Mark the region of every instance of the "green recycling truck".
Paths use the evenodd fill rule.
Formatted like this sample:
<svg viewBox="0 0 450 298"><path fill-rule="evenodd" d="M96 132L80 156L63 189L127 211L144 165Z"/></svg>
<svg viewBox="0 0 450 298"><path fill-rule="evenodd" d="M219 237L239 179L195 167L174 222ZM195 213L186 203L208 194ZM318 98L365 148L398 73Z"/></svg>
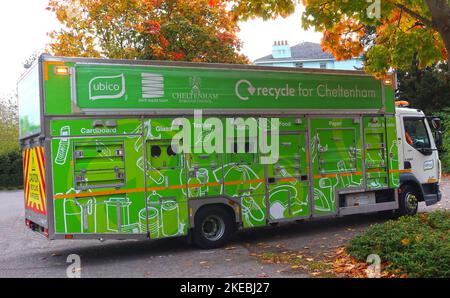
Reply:
<svg viewBox="0 0 450 298"><path fill-rule="evenodd" d="M401 173L411 171L400 166L398 149L402 139L397 136L393 80L379 81L359 71L296 69L236 65L70 58L43 55L19 81L18 86L21 142L24 160L24 190L26 226L50 239L155 239L191 235L194 242L204 249L224 245L234 230L261 227L280 222L390 210L398 210L405 214L411 211L399 191Z"/></svg>

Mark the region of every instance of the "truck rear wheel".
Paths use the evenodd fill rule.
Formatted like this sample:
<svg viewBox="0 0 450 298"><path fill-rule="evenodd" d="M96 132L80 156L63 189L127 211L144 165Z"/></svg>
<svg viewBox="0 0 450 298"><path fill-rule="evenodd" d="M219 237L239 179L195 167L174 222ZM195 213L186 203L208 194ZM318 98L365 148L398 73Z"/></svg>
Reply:
<svg viewBox="0 0 450 298"><path fill-rule="evenodd" d="M401 188L401 193L399 199L399 208L398 212L400 216L412 216L416 214L417 215L419 198L416 190L413 186L409 185L403 185Z"/></svg>
<svg viewBox="0 0 450 298"><path fill-rule="evenodd" d="M193 243L197 246L203 249L211 249L220 247L226 244L232 235L234 228L233 218L228 213L228 212L221 207L215 206L213 207L206 207L199 210L196 215L195 220L195 225L192 236Z"/></svg>

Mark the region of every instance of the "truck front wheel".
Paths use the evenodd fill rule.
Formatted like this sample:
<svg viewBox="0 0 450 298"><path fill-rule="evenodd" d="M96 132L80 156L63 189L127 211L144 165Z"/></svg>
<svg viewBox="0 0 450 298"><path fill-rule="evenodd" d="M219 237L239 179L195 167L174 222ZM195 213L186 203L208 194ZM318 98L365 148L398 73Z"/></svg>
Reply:
<svg viewBox="0 0 450 298"><path fill-rule="evenodd" d="M400 216L411 216L416 214L418 210L418 207L419 197L416 190L413 186L409 185L403 185L401 188L401 192L399 198L399 208L398 212Z"/></svg>
<svg viewBox="0 0 450 298"><path fill-rule="evenodd" d="M232 235L234 225L231 217L226 210L217 206L206 207L199 210L195 217L195 225L192 236L193 243L197 246L203 249L211 249L220 247L226 244Z"/></svg>

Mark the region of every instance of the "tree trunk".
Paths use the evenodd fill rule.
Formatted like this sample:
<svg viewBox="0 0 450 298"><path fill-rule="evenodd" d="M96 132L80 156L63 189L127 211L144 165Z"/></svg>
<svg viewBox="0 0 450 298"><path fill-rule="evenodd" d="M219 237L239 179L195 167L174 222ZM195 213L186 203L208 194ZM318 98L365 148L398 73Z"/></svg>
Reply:
<svg viewBox="0 0 450 298"><path fill-rule="evenodd" d="M447 62L449 66L449 70L447 74L448 78L450 78L450 7L448 1L444 0L426 0L427 4L432 16L432 21L434 26L437 30L441 36L445 45L447 51L448 57Z"/></svg>

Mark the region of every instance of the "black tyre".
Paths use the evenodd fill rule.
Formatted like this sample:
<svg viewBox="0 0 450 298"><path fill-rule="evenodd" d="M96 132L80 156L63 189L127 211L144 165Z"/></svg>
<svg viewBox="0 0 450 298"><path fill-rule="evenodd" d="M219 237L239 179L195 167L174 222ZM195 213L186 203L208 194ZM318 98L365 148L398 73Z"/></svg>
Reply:
<svg viewBox="0 0 450 298"><path fill-rule="evenodd" d="M417 214L418 208L419 199L419 195L414 187L410 185L403 185L401 188L401 193L399 197L399 206L398 215L401 216L411 216Z"/></svg>
<svg viewBox="0 0 450 298"><path fill-rule="evenodd" d="M217 206L205 207L198 211L195 218L195 225L192 236L193 243L197 246L203 249L211 249L224 246L228 241L232 235L235 227L235 224L232 218L228 212L222 208Z"/></svg>

